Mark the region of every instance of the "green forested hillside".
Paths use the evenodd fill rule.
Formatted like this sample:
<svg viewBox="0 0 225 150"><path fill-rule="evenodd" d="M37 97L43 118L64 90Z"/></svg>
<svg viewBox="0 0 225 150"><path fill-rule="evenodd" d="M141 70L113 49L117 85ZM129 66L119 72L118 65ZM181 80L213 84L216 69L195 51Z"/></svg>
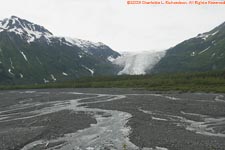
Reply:
<svg viewBox="0 0 225 150"><path fill-rule="evenodd" d="M155 73L170 72L184 72L201 71L220 70L225 69L225 23L224 23L209 32L204 33L183 42L168 50L167 51L165 57L161 59L161 61L150 71Z"/></svg>
<svg viewBox="0 0 225 150"><path fill-rule="evenodd" d="M148 75L132 76L128 76L94 77L87 77L72 81L61 82L45 84L32 85L8 86L1 86L1 89L6 89L41 88L140 88L157 91L177 91L203 92L201 91L208 92L225 92L225 71L214 71L212 72L185 73L165 74Z"/></svg>

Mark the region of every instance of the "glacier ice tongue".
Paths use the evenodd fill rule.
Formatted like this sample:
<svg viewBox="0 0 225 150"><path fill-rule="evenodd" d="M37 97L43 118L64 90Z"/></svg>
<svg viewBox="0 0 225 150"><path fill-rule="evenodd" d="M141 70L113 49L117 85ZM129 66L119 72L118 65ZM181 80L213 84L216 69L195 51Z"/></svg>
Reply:
<svg viewBox="0 0 225 150"><path fill-rule="evenodd" d="M151 70L154 66L154 65L158 63L163 56L164 58L165 52L166 51L161 51L159 52L150 52L132 53L125 53L121 55L123 56L116 58L117 59L113 60L113 63L118 65L124 68L117 74L120 75L124 74L137 75L146 74L146 73L147 70Z"/></svg>

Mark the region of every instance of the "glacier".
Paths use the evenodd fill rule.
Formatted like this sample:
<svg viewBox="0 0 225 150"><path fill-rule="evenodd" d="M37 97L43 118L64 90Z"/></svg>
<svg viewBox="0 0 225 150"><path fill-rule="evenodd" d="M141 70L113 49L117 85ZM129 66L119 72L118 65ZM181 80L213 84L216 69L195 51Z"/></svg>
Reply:
<svg viewBox="0 0 225 150"><path fill-rule="evenodd" d="M123 68L119 73L118 71L118 75L128 74L131 75L142 75L146 74L147 71L152 69L161 59L161 58L165 56L166 51L159 51L153 52L146 51L138 53L126 52L122 53L122 55L114 60L113 61L112 63L116 64L122 67Z"/></svg>

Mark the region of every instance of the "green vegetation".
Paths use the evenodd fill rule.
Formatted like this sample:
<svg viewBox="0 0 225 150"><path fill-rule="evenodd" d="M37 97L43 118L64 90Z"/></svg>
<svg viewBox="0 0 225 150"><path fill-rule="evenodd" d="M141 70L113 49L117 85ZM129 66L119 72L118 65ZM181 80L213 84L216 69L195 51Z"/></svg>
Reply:
<svg viewBox="0 0 225 150"><path fill-rule="evenodd" d="M35 40L35 42L28 44L26 40L13 32L9 33L5 31L0 33L0 84L9 84L13 83L18 84L27 84L44 83L44 80L53 81L55 77L58 81L73 80L77 79L84 76L93 76L89 69L94 70L94 75L114 75L118 72L120 68L107 60L109 56L117 57L119 54L110 48L106 46L91 48L87 48L85 51L81 48L75 45L73 46L67 46L65 39L58 38L56 37L51 39L51 44L48 43L48 40Z"/></svg>
<svg viewBox="0 0 225 150"><path fill-rule="evenodd" d="M224 23L219 26L208 32L193 38L184 41L173 47L168 50L166 54L154 67L154 68L150 71L155 73L176 72L188 72L201 71L220 70L225 69L225 54L224 56L225 50L225 23Z"/></svg>
<svg viewBox="0 0 225 150"><path fill-rule="evenodd" d="M54 83L45 84L27 85L16 85L0 86L0 89L4 90L9 89L20 89L43 88L114 88L112 87L119 88L142 88L155 91L179 91L188 92L186 91L193 92L199 91L208 92L225 92L225 71L213 71L215 72L192 73L187 73L165 74L144 75L136 76L122 76L100 77L92 77L82 78L77 80Z"/></svg>

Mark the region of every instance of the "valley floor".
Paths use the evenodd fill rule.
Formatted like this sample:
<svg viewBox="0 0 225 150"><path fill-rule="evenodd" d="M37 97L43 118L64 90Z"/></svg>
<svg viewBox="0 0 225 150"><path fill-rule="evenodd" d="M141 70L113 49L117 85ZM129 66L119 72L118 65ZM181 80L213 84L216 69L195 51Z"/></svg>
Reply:
<svg viewBox="0 0 225 150"><path fill-rule="evenodd" d="M82 89L41 89L0 91L0 150L15 150L19 149L26 150L56 149L67 150L141 150L214 150L225 150L225 94L201 93L187 93L165 92L152 92L143 90L111 88L84 88Z"/></svg>

